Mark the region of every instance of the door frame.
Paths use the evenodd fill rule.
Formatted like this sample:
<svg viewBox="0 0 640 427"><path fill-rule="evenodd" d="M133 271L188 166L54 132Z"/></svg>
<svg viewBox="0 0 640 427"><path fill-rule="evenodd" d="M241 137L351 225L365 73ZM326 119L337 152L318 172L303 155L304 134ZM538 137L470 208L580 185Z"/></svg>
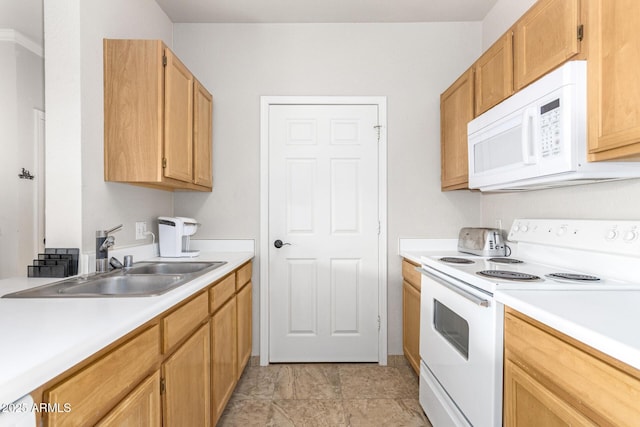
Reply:
<svg viewBox="0 0 640 427"><path fill-rule="evenodd" d="M261 96L260 101L260 242L259 246L260 282L260 365L265 366L269 365L269 350L270 346L269 331L270 308L269 303L270 288L269 283L269 228L269 110L271 105L376 105L378 109L380 138L378 148L378 216L380 223L380 230L378 238L378 312L379 316L378 361L379 365L387 365L387 178L387 100L385 96Z"/></svg>
<svg viewBox="0 0 640 427"><path fill-rule="evenodd" d="M36 207L36 213L33 220L34 238L34 249L40 252L44 251L46 235L45 226L45 154L45 134L46 116L43 110L33 109L34 117L34 136L35 172L37 189L34 196L34 204Z"/></svg>

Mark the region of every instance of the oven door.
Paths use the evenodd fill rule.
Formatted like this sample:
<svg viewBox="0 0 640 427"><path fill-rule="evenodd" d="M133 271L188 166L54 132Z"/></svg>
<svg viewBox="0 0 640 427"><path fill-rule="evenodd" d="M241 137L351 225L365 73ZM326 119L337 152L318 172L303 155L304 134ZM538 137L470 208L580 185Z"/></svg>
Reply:
<svg viewBox="0 0 640 427"><path fill-rule="evenodd" d="M422 274L421 304L420 347L421 358L441 387L440 394L444 388L446 396L441 396L442 400L449 398L473 426L502 426L502 355L503 333L503 305L496 304L491 295L458 280L423 265L420 270Z"/></svg>

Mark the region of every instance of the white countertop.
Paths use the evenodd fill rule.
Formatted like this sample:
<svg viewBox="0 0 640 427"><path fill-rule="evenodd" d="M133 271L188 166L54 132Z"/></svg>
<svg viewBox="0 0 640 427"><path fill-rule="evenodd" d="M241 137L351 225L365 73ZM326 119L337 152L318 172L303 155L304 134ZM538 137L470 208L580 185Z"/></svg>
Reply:
<svg viewBox="0 0 640 427"><path fill-rule="evenodd" d="M2 345L0 353L0 406L11 403L37 388L171 307L222 277L254 257L254 252L203 252L197 258L170 259L174 261L226 261L226 264L185 284L163 295L153 297L117 298L84 298L16 299L0 299L0 337ZM60 280L52 279L13 278L0 281L0 295Z"/></svg>
<svg viewBox="0 0 640 427"><path fill-rule="evenodd" d="M497 301L623 362L640 370L640 333L637 328L640 323L640 291L544 291L500 290L495 292L494 296Z"/></svg>
<svg viewBox="0 0 640 427"><path fill-rule="evenodd" d="M414 262L415 263L420 264L421 262L420 258L423 256L447 256L455 251L457 254L457 239L419 239L401 238L399 240L398 251L399 255Z"/></svg>

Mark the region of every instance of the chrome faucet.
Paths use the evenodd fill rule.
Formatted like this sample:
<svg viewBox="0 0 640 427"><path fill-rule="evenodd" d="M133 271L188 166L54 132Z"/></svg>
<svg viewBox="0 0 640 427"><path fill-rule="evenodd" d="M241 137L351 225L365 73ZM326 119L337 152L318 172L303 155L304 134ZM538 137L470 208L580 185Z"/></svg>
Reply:
<svg viewBox="0 0 640 427"><path fill-rule="evenodd" d="M107 236L102 243L99 249L99 251L108 251L108 248L114 246L115 242L115 237L113 236Z"/></svg>
<svg viewBox="0 0 640 427"><path fill-rule="evenodd" d="M108 248L112 247L115 243L115 239L114 236L108 234L118 231L122 228L123 224L121 224L109 230L100 230L96 231L96 273L104 272L108 271Z"/></svg>

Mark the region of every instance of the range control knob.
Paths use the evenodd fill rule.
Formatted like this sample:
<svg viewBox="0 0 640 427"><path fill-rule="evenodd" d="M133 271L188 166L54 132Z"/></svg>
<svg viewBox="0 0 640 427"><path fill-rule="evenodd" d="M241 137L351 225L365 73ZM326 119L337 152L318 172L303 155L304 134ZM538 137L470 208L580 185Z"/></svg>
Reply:
<svg viewBox="0 0 640 427"><path fill-rule="evenodd" d="M557 236L561 236L565 234L566 234L567 230L568 230L567 226L562 226L556 231Z"/></svg>
<svg viewBox="0 0 640 427"><path fill-rule="evenodd" d="M618 230L614 229L609 229L605 235L605 239L611 241L617 239L617 238L619 235Z"/></svg>
<svg viewBox="0 0 640 427"><path fill-rule="evenodd" d="M520 228L521 231L523 232L527 232L529 228L528 227L527 225L522 225Z"/></svg>
<svg viewBox="0 0 640 427"><path fill-rule="evenodd" d="M624 241L628 243L630 243L634 241L638 238L638 231L634 229L635 230L630 230L626 232L623 238Z"/></svg>

